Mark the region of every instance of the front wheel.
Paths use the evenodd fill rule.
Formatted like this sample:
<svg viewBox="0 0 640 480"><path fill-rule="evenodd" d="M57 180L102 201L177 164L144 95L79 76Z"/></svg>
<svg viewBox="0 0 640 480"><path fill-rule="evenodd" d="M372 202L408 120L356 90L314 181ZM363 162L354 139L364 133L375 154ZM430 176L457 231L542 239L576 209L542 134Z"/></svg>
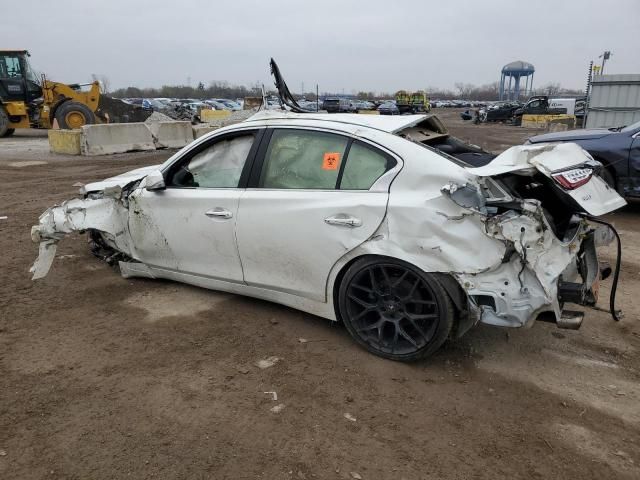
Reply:
<svg viewBox="0 0 640 480"><path fill-rule="evenodd" d="M454 309L447 293L435 277L403 261L384 258L366 258L356 261L347 271L340 285L338 297L339 313L348 331L357 342L372 353L385 358L400 361L413 361L426 357L436 351L448 338L454 322Z"/></svg>
<svg viewBox="0 0 640 480"><path fill-rule="evenodd" d="M55 117L61 129L78 129L85 125L95 124L95 116L93 112L90 108L83 104L75 101L67 101L58 107L55 113Z"/></svg>

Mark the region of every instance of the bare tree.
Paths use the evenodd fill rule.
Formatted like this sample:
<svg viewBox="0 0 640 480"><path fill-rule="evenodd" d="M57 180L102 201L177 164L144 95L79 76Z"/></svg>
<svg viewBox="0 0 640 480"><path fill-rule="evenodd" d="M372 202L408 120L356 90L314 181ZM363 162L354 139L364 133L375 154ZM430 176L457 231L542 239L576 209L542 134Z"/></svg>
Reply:
<svg viewBox="0 0 640 480"><path fill-rule="evenodd" d="M543 92L544 90L545 94L550 96L559 93L561 89L561 87L559 83L549 83L543 87Z"/></svg>

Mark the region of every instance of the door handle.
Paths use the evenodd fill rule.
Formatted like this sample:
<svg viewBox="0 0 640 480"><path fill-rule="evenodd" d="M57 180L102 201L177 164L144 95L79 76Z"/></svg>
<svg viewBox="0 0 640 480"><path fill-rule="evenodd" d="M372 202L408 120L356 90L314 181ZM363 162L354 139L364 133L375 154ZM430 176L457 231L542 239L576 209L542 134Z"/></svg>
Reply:
<svg viewBox="0 0 640 480"><path fill-rule="evenodd" d="M349 216L331 216L333 217L328 217L324 219L325 223L332 225L345 226L353 228L358 227L362 225L362 221L358 218Z"/></svg>
<svg viewBox="0 0 640 480"><path fill-rule="evenodd" d="M205 215L212 218L217 218L230 219L233 215L231 211L225 210L221 208L215 208L205 212Z"/></svg>

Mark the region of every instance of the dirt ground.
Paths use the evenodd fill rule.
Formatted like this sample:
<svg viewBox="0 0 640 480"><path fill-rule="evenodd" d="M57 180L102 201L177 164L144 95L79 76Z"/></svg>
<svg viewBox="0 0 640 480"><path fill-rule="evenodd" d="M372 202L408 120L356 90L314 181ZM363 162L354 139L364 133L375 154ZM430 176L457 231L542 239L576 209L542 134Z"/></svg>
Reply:
<svg viewBox="0 0 640 480"><path fill-rule="evenodd" d="M479 326L423 363L407 365L376 358L356 346L342 326L275 304L168 282L122 278L116 271L90 255L84 236L75 236L62 242L50 274L34 283L27 272L38 251L30 239L30 228L45 208L76 194L76 185L167 159L169 151L85 158L50 155L42 132L27 132L0 141L0 217L0 272L0 478L5 479L344 479L351 478L374 479L640 479L640 324L640 202L609 216L623 236L624 257L618 301L626 316L619 324L602 311L589 311L580 331L566 331L542 322L525 331ZM456 112L446 110L441 116L454 134L495 151L523 141L532 132L513 126L463 125ZM280 361L262 370L254 363L275 355ZM603 286L600 306L606 307L610 280ZM604 256L613 262L613 249Z"/></svg>

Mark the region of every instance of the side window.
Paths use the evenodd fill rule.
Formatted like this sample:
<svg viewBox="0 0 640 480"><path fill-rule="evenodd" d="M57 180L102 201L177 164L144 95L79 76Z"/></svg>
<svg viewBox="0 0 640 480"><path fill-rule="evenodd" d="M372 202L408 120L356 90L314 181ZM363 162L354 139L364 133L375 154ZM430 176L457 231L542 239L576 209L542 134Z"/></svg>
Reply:
<svg viewBox="0 0 640 480"><path fill-rule="evenodd" d="M395 160L369 146L355 140L350 149L340 184L340 189L345 190L368 190L378 178L396 164Z"/></svg>
<svg viewBox="0 0 640 480"><path fill-rule="evenodd" d="M22 73L18 57L16 56L6 55L2 60L0 64L0 76L6 78L11 78L20 77Z"/></svg>
<svg viewBox="0 0 640 480"><path fill-rule="evenodd" d="M254 141L255 134L248 134L220 140L207 148L194 155L184 163L180 163L175 170L171 171L166 185L170 187L231 188L238 188L242 171Z"/></svg>
<svg viewBox="0 0 640 480"><path fill-rule="evenodd" d="M260 186L264 188L287 189L335 189L341 164L344 160L344 155L349 139L339 135L322 132L302 130L276 129L273 133L265 157L260 180Z"/></svg>

